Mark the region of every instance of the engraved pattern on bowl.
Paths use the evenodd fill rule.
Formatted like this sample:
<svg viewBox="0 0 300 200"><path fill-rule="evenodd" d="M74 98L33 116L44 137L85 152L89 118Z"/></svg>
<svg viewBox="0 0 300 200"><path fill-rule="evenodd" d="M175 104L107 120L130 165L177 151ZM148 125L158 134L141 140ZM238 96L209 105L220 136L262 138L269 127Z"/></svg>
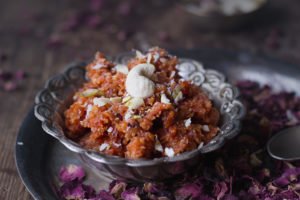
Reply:
<svg viewBox="0 0 300 200"><path fill-rule="evenodd" d="M241 120L245 113L245 108L238 98L239 94L237 88L226 82L224 75L214 70L205 69L201 63L191 59L179 59L179 63L176 67L180 76L184 79L191 81L205 91L221 113L221 117L219 125L220 129L217 135L208 143L194 150L177 155L173 157L166 157L151 159L146 159L132 160L115 156L112 156L86 149L75 142L67 138L64 133L64 126L63 113L72 102L72 97L76 90L87 80L85 74L85 63L75 63L71 65L63 73L53 77L48 80L44 89L37 94L35 100L35 115L42 123L42 127L44 131L57 139L66 147L70 150L80 155L81 159L91 167L95 168L108 177L132 181L148 181L155 180L157 181L166 179L182 173L194 166L198 164L202 157L201 155L215 150L223 146L226 140L232 138L237 135L241 127ZM115 63L125 64L129 59L133 57L133 53L124 53L113 59Z"/></svg>

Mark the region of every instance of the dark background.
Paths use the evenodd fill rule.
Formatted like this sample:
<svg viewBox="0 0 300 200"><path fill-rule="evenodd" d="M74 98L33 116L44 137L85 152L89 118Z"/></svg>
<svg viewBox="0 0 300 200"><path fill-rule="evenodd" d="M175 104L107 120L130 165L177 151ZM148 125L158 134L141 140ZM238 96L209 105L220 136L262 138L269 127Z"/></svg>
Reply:
<svg viewBox="0 0 300 200"><path fill-rule="evenodd" d="M134 0L130 1L100 0L19 0L6 1L0 0L0 70L13 72L19 70L24 70L27 76L18 89L11 91L0 90L0 199L31 199L29 195L18 176L14 161L14 148L16 135L22 120L33 104L34 96L48 78L62 70L66 64L74 61L91 59L95 51L99 50L109 55L133 49L144 49L150 46L159 46L169 49L207 47L221 48L235 50L245 50L259 54L267 54L295 64L300 64L300 0L271 0L268 8L264 11L263 15L250 24L245 24L244 28L228 31L209 31L201 29L197 23L191 22L188 14L181 9L173 1L148 1Z"/></svg>

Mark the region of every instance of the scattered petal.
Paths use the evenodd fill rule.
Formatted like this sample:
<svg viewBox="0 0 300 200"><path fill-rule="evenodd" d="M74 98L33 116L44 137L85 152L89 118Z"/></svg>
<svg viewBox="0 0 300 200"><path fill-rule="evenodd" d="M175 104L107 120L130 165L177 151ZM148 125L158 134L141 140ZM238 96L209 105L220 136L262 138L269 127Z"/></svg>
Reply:
<svg viewBox="0 0 300 200"><path fill-rule="evenodd" d="M61 168L59 173L59 177L60 181L64 182L64 183L76 180L80 181L85 177L85 173L83 168L79 166L72 164L69 165Z"/></svg>

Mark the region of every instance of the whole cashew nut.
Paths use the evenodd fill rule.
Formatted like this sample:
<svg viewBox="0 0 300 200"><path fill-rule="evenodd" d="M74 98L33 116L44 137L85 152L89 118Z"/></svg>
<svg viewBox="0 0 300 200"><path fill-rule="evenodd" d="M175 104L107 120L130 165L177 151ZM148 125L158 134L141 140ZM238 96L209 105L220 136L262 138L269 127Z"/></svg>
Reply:
<svg viewBox="0 0 300 200"><path fill-rule="evenodd" d="M155 66L151 64L139 64L132 69L131 69L129 73L128 74L125 85L126 86L126 90L129 94L129 95L133 97L146 98L152 95L153 95L155 89L155 85L153 81L149 79L153 74L155 70Z"/></svg>

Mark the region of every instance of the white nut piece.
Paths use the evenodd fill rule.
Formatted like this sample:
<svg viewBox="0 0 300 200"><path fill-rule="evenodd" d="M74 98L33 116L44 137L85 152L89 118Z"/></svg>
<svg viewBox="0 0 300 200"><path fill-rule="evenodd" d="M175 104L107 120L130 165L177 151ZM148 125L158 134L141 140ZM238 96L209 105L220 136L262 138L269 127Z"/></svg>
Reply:
<svg viewBox="0 0 300 200"><path fill-rule="evenodd" d="M153 74L155 70L155 66L151 64L145 64L147 63L143 64L139 64L132 69L130 71L128 74L125 85L126 86L126 90L129 94L130 96L135 97L142 98L146 98L154 94L155 86L154 82L149 78L153 75Z"/></svg>

